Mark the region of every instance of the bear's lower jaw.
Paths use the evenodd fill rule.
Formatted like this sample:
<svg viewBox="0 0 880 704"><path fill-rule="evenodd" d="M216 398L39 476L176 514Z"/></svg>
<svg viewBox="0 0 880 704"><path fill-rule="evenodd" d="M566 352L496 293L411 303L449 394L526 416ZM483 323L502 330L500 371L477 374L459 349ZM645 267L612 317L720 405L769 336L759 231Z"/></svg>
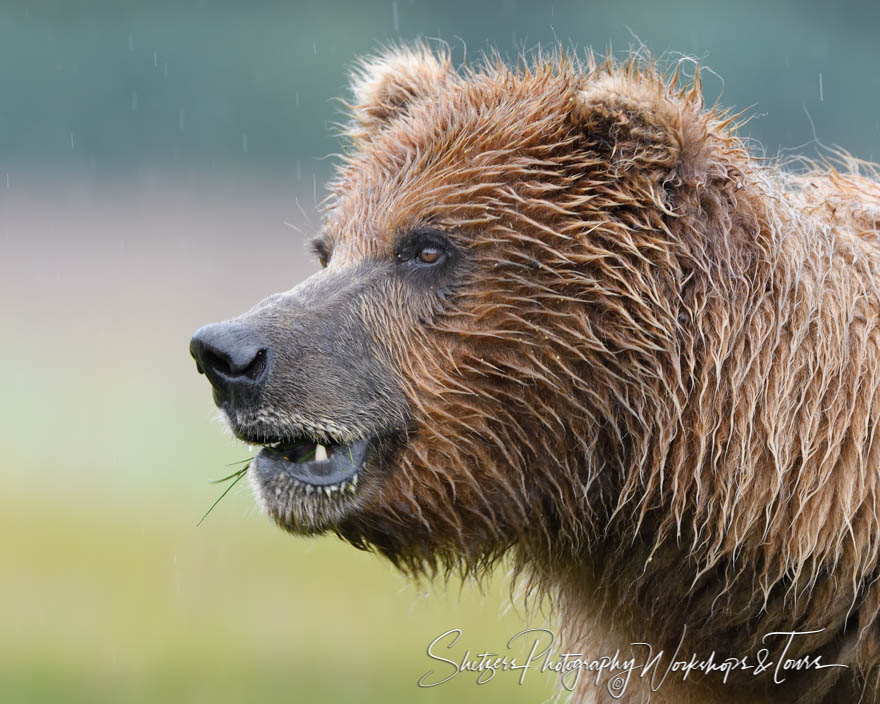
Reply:
<svg viewBox="0 0 880 704"><path fill-rule="evenodd" d="M358 509L364 482L365 465L372 452L373 442L369 439L362 439L347 443L330 443L322 445L303 439L263 447L249 467L248 476L256 501L275 521L279 526L293 533L311 535L332 529Z"/></svg>
<svg viewBox="0 0 880 704"><path fill-rule="evenodd" d="M358 474L366 458L369 442L364 439L344 444L318 444L306 439L264 447L257 455L251 469L259 475L263 475L271 481L288 481L293 490L310 495L317 492L329 497L336 493L355 493L357 486Z"/></svg>

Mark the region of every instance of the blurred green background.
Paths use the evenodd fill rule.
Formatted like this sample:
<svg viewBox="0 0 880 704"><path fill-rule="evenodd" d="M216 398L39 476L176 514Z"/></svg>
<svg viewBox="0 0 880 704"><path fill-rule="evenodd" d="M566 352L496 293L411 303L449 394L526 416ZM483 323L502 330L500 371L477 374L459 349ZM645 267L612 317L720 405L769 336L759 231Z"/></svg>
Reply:
<svg viewBox="0 0 880 704"><path fill-rule="evenodd" d="M878 158L880 149L880 4L871 2L540 2L290 2L1 0L0 7L0 441L4 481L0 496L0 702L542 702L552 694L553 680L534 678L521 688L510 675L478 687L469 675L428 691L415 684L431 666L424 649L435 636L453 627L464 628L463 650L499 649L522 627L547 625L547 615L510 610L503 569L481 594L474 586L412 585L377 558L346 547L331 538L307 541L283 535L258 513L242 481L199 529L195 524L220 491L209 483L248 453L216 424L209 389L186 354L189 336L199 325L241 312L268 293L288 288L315 268L302 243L320 224L315 209L340 144L331 136L354 57L388 42L421 36L446 40L459 60L494 45L509 57L540 44L622 50L641 41L656 55L697 57L717 73L705 77L706 97L756 115L743 132L769 155L815 153L817 143L840 145L862 158Z"/></svg>

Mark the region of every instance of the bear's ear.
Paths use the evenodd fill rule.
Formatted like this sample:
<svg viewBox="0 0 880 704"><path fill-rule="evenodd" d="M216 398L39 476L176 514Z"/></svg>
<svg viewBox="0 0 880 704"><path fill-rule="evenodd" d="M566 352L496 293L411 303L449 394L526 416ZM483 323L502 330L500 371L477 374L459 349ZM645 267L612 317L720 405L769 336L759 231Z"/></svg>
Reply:
<svg viewBox="0 0 880 704"><path fill-rule="evenodd" d="M631 169L647 169L686 178L706 168L707 121L701 117L702 103L698 76L691 87L684 91L673 89L657 74L639 75L631 71L619 71L590 79L578 92L571 111L570 118L592 148L603 151L614 171L619 173Z"/></svg>
<svg viewBox="0 0 880 704"><path fill-rule="evenodd" d="M357 70L353 73L351 81L355 102L352 107L358 133L375 133L395 117L405 112L412 102L434 93L454 75L448 54L442 53L438 56L424 45L392 49L380 55L362 60Z"/></svg>

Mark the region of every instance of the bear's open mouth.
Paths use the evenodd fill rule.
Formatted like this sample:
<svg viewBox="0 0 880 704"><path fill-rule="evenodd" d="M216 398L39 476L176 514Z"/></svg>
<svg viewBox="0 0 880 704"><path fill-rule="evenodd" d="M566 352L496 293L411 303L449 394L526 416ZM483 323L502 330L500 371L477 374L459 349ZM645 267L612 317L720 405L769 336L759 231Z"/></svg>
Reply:
<svg viewBox="0 0 880 704"><path fill-rule="evenodd" d="M323 444L306 437L295 438L264 445L254 460L255 466L261 474L284 475L301 485L307 494L317 491L330 495L335 492L352 493L356 490L359 472L366 458L369 444L368 440L362 439L347 443L324 442Z"/></svg>

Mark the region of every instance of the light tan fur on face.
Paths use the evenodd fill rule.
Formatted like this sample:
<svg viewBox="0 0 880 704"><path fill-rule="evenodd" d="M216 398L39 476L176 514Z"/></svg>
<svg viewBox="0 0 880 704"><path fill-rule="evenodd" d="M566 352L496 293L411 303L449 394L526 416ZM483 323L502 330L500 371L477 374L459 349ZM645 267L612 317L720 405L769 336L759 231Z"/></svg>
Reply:
<svg viewBox="0 0 880 704"><path fill-rule="evenodd" d="M645 60L582 62L558 53L509 68L494 59L455 71L447 55L418 46L367 60L355 80L349 152L334 184L324 235L333 249L330 268L392 258L394 236L426 223L447 232L464 254L461 274L453 290L428 305L396 287L361 313L393 362L413 412L410 435L382 483L340 533L357 544L373 544L410 572L457 566L478 572L509 552L520 575L557 607L571 650L600 653L638 640L673 649L687 623L686 652L755 653L767 631L825 629L799 641L791 656L810 651L851 668L816 671L777 686L757 677L669 682L652 697L643 681L632 682L627 702L814 702L877 701L880 666L880 444L876 431L880 407L880 188L868 168L815 166L798 175L749 154L725 113L703 108L698 79L683 89ZM612 701L585 677L575 697L580 701Z"/></svg>

